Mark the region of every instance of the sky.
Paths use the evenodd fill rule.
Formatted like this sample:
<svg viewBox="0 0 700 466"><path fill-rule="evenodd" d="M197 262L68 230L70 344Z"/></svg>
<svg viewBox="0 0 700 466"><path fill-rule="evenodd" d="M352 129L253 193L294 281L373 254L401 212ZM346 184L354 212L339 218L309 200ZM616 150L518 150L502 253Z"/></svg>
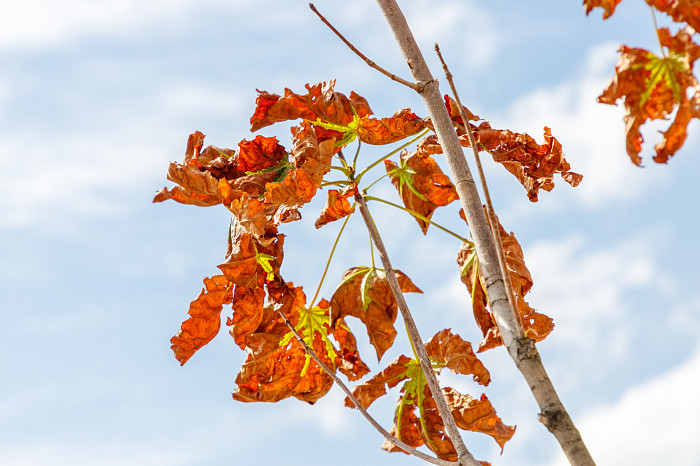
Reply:
<svg viewBox="0 0 700 466"><path fill-rule="evenodd" d="M356 411L343 407L343 394L336 386L313 407L292 398L272 405L233 402L234 379L245 356L224 330L182 368L172 355L169 341L186 317L188 306L224 257L229 218L225 209L150 202L164 185L168 163L182 160L188 135L198 129L206 135L205 144L234 148L242 138L253 139L248 127L258 89L281 94L285 87L301 93L305 84L335 79L337 91L363 95L379 118L409 106L419 116L427 116L418 95L371 70L326 29L303 2L216 0L114 0L0 1L0 316L0 464L12 466L114 465L161 466L276 464L300 465L419 464L421 460L380 450L383 440ZM622 2L613 18L602 22L600 9L586 17L580 2L426 1L399 2L444 93L447 87L431 47L438 42L454 76L463 103L495 127L528 133L542 143L543 126L551 127L574 170L585 177L577 189L556 178L556 188L532 204L514 177L487 159L485 168L495 207L506 229L516 233L535 283L527 302L556 321L555 331L538 346L550 376L599 465L699 464L700 302L695 265L700 259L696 244L700 127L691 122L687 144L666 166L650 161L658 124L645 131L644 168L633 166L625 153L623 110L595 102L613 74L619 43L658 51L651 15L642 2ZM469 298L453 261L460 244L436 230L423 237L414 221L387 207L370 205L394 264L425 292L406 296L425 341L445 327L476 345L481 336L470 314ZM537 421L538 410L527 385L501 347L480 354L494 381L484 389L466 377L443 373L441 381L475 397L485 392L506 424L517 425L516 434L503 451L486 435L464 432L465 443L476 458L500 465L566 465L556 440ZM406 79L410 75L375 2L318 0L316 5L366 56ZM304 207L302 221L286 225L284 277L313 294L339 226L312 227L322 200ZM352 218L320 294L329 299L345 269L369 263L368 239L358 218ZM410 349L403 335L379 363L360 324L352 321L363 359L376 371ZM387 429L391 427L397 393L394 389L369 410ZM435 220L458 230L454 205L435 213ZM290 148L288 125L260 130ZM392 148L363 146L360 160L369 163ZM393 187L378 185L376 194L397 200Z"/></svg>

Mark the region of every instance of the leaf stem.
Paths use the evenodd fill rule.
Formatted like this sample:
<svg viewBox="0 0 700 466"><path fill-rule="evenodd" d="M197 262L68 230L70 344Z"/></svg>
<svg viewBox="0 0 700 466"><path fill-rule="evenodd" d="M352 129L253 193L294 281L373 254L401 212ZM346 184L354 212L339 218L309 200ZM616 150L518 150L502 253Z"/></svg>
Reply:
<svg viewBox="0 0 700 466"><path fill-rule="evenodd" d="M361 140L359 139L357 139L358 145L355 155L353 159L352 166L353 172L354 172L361 147Z"/></svg>
<svg viewBox="0 0 700 466"><path fill-rule="evenodd" d="M340 229L333 245L325 266L323 273L313 298L309 307L313 307L319 294L329 268L331 260L333 256L342 234L350 218L350 215L347 215ZM351 207L354 208L355 204Z"/></svg>
<svg viewBox="0 0 700 466"><path fill-rule="evenodd" d="M359 184L359 182L363 175L380 163L387 159L398 152L407 147L416 141L420 139L428 133L429 129L426 129L410 140L406 143L402 145L388 154L379 159L366 168L359 174L355 177L355 181Z"/></svg>
<svg viewBox="0 0 700 466"><path fill-rule="evenodd" d="M660 47L663 58L667 58L665 49L661 42L661 38L659 32L659 30L655 13L655 10L653 6L649 5L655 30Z"/></svg>
<svg viewBox="0 0 700 466"><path fill-rule="evenodd" d="M441 466L450 466L457 465L457 463L439 459L426 454L409 446L386 431L366 410L340 378L329 368L325 365L316 353L304 340L285 315L281 312L278 312L305 351L319 366L325 373L329 375L338 386L344 391L347 396L372 426L384 436L389 441L395 444L406 452L415 456L427 462Z"/></svg>
<svg viewBox="0 0 700 466"><path fill-rule="evenodd" d="M460 240L465 243L473 244L473 242L440 225L423 216L412 210L386 200L372 196L365 196L366 201L377 201L389 205L407 212L413 216L428 223Z"/></svg>

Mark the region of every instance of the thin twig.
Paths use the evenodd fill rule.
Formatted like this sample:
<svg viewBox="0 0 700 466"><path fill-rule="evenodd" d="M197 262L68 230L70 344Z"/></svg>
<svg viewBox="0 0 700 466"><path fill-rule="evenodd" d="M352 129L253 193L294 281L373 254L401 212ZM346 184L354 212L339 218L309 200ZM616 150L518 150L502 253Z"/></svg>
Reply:
<svg viewBox="0 0 700 466"><path fill-rule="evenodd" d="M500 272L505 284L506 291L511 310L514 316L514 320L517 324L517 331L520 336L524 336L520 314L517 309L517 304L513 291L513 287L510 275L507 266L506 256L503 248L501 235L498 220L494 210L475 139L468 117L464 109L453 81L453 77L442 55L437 42L435 48L437 54L442 64L446 77L456 101L460 115L463 121L470 142L481 183L486 203L487 214L490 220L491 229L498 255Z"/></svg>
<svg viewBox="0 0 700 466"><path fill-rule="evenodd" d="M663 58L667 58L665 50L663 44L661 43L661 39L654 9L655 8L650 5L649 6L651 12L654 26L657 37L658 38L661 51Z"/></svg>
<svg viewBox="0 0 700 466"><path fill-rule="evenodd" d="M508 300L504 282L498 270L498 257L488 220L451 119L447 111L438 85L434 80L420 49L396 0L376 0L388 22L399 47L417 83L429 83L420 94L425 103L447 162L471 230L480 263L495 319L508 352L525 378L541 410L541 420L556 438L570 463L577 466L594 466L595 464L578 431L560 400L545 370L533 339L519 337ZM464 458L457 449L461 464Z"/></svg>
<svg viewBox="0 0 700 466"><path fill-rule="evenodd" d="M412 89L418 92L419 90L419 86L412 82L403 79L385 70L363 54L355 47L320 13L312 3L308 3L310 8L321 20L328 27L357 55L362 59L370 66L391 79Z"/></svg>
<svg viewBox="0 0 700 466"><path fill-rule="evenodd" d="M437 407L439 414L443 421L447 432L458 454L459 465L478 465L464 443L435 374L428 354L404 297L395 272L392 266L382 239L371 216L364 197L360 192L354 196L368 230L376 247L385 271L387 281L391 289L406 326L411 343L417 354L419 362Z"/></svg>
<svg viewBox="0 0 700 466"><path fill-rule="evenodd" d="M408 453L413 455L430 463L442 466L453 466L459 464L457 463L435 458L411 447L389 433L371 416L340 378L336 376L334 372L325 365L313 349L306 343L302 337L283 313L279 312L288 327L302 346L307 354L312 357L322 370L331 377L334 381L345 393L355 406L363 415L371 425L385 437L389 441L393 443Z"/></svg>

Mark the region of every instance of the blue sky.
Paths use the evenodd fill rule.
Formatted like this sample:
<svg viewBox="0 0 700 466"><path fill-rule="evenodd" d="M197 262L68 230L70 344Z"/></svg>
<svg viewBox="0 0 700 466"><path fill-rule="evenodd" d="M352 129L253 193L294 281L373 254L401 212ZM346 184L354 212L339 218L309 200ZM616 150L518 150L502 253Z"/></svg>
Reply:
<svg viewBox="0 0 700 466"><path fill-rule="evenodd" d="M359 464L419 464L419 460L379 450L383 440L356 412L343 407L343 394L335 388L313 407L293 399L274 404L243 404L231 400L235 376L245 355L224 331L181 368L168 347L205 277L216 273L224 254L228 219L224 208L198 208L171 203L151 204L154 193L164 186L168 162L182 160L188 134L198 129L207 135L205 143L232 148L246 137L257 89L279 92L336 77L338 91L363 95L379 117L406 106L425 116L423 104L412 92L382 77L350 53L309 11L305 2L213 0L0 1L0 271L0 371L0 464L13 466L132 465ZM634 167L625 155L622 110L595 103L613 72L619 43L658 50L649 12L642 2L623 2L611 19L603 23L600 10L586 17L579 2L423 1L400 2L436 76L442 78L431 44L439 41L466 105L497 127L529 133L541 142L543 125L551 126L573 168L585 178L575 190L562 182L533 205L511 175L489 161L486 167L496 208L506 228L517 233L535 283L528 302L555 320L555 331L539 348L556 386L599 464L699 464L700 304L695 266L700 260L696 242L700 131L694 121L686 145L666 167L651 164L650 142L644 151L645 169ZM426 293L407 296L425 340L445 326L476 344L480 338L453 260L459 245L436 232L422 238L414 221L377 206L374 212L396 265ZM536 420L537 408L525 383L502 348L482 354L494 382L483 391L467 378L443 374L444 382L478 397L485 390L505 422L519 427L502 454L487 436L465 433L472 454L496 465L565 465L556 442ZM374 61L405 78L409 75L375 2L318 0L315 5ZM285 225L285 277L312 293L339 225L313 229L319 202L305 207L302 222ZM329 298L344 269L369 262L366 236L358 219L353 219L321 293ZM377 364L361 327L356 325L361 353L374 370L381 367L408 350L405 338ZM391 427L395 390L370 411L387 427ZM436 213L436 221L459 228L452 208ZM262 129L289 147L288 127ZM370 161L386 148L364 148L362 155ZM377 193L396 198L392 187L380 187ZM653 142L658 125L644 133Z"/></svg>

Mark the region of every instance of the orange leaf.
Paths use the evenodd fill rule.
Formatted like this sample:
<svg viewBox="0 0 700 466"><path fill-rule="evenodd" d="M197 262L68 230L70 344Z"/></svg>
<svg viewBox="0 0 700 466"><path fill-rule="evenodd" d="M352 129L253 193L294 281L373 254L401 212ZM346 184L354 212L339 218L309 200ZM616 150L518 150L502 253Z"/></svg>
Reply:
<svg viewBox="0 0 700 466"><path fill-rule="evenodd" d="M617 6L622 0L584 0L584 4L586 15L588 15L595 7L599 7L604 9L605 11L603 15L604 20L610 17L614 12Z"/></svg>
<svg viewBox="0 0 700 466"><path fill-rule="evenodd" d="M263 307L265 294L263 287L253 288L249 288L237 286L234 292L232 304L234 311L232 318L227 318L226 325L231 326L230 333L241 349L245 349L247 342L247 337L257 330L262 322L264 311Z"/></svg>
<svg viewBox="0 0 700 466"><path fill-rule="evenodd" d="M345 126L349 125L354 119L356 113L361 119L372 113L367 101L353 92L349 98L342 94L334 91L335 79L313 85L306 84L307 94L299 95L286 88L283 96L259 91L259 95L256 101L256 109L254 114L251 118L251 131L255 132L259 129L277 122L300 119L309 120L313 122L319 119L324 122Z"/></svg>
<svg viewBox="0 0 700 466"><path fill-rule="evenodd" d="M554 175L558 173L569 184L575 187L581 182L582 176L570 171L570 166L562 152L562 147L558 140L551 135L551 131L548 127L544 127L544 135L545 143L540 145L529 134L514 133L508 130L493 130L488 122L483 122L477 127L473 127L474 134L479 150L488 150L495 161L500 163L517 178L526 190L529 199L535 203L538 199L538 193L540 189L551 191L554 187ZM418 155L429 155L443 152L439 144L435 135L430 135L418 144ZM461 146L470 147L468 136L464 134L459 137Z"/></svg>
<svg viewBox="0 0 700 466"><path fill-rule="evenodd" d="M339 319L349 316L359 318L366 326L370 341L377 353L378 360L393 343L397 333L393 325L397 317L398 309L396 301L386 279L384 270L366 267L355 267L346 271L340 284L336 289L330 301L331 325L334 329ZM395 270L402 292L422 292L402 272Z"/></svg>
<svg viewBox="0 0 700 466"><path fill-rule="evenodd" d="M528 293L532 286L532 278L525 264L522 249L513 233L508 233L499 222L500 233L503 247L516 301L516 306L520 315L525 335L537 341L543 340L553 329L554 325L552 319L545 315L538 313L524 300L524 296ZM500 345L502 341L498 328L488 308L488 298L483 277L479 268L478 258L472 244L464 242L456 258L461 271L461 280L465 283L472 298L472 306L476 321L484 335L484 339L479 345L478 353Z"/></svg>
<svg viewBox="0 0 700 466"><path fill-rule="evenodd" d="M667 14L672 17L673 21L678 22L685 22L695 30L700 30L700 2L697 0L646 0L647 3L662 12Z"/></svg>
<svg viewBox="0 0 700 466"><path fill-rule="evenodd" d="M444 329L437 333L425 347L431 359L434 363L438 363L441 367L447 367L455 373L464 374L472 374L475 381L480 384L485 386L490 383L490 375L488 371L474 353L471 344L467 341L463 340L460 336L451 334L450 329Z"/></svg>
<svg viewBox="0 0 700 466"><path fill-rule="evenodd" d="M370 372L368 366L360 359L357 347L356 339L345 323L344 319L340 319L331 333L340 346L340 352L336 361L339 370L348 377L351 381L359 379L364 375ZM318 307L325 307L329 306L328 301L322 300Z"/></svg>
<svg viewBox="0 0 700 466"><path fill-rule="evenodd" d="M497 415L495 409L484 393L479 400L467 395L463 395L449 387L447 387L442 390L457 426L463 429L486 434L494 438L502 450L506 442L511 439L515 432L515 427L505 425Z"/></svg>
<svg viewBox="0 0 700 466"><path fill-rule="evenodd" d="M389 144L400 140L417 133L428 126L427 121L420 118L410 111L410 109L401 109L395 113L392 117L379 119L369 118L364 118L360 119L356 130L358 138L363 142L374 145Z"/></svg>
<svg viewBox="0 0 700 466"><path fill-rule="evenodd" d="M245 338L248 356L236 379L237 388L233 395L234 399L247 402L256 401L275 402L292 396L309 403L313 403L328 392L334 382L307 354L288 329L283 333L281 321L277 318L270 320L273 315L282 312L289 315L291 323L298 322L300 309L305 305L306 298L300 287L294 287L290 282L274 291L274 308L265 308L259 329ZM327 344L322 335L314 331L307 342L326 365L331 368L335 368L333 357L327 350ZM305 330L297 328L301 333Z"/></svg>
<svg viewBox="0 0 700 466"><path fill-rule="evenodd" d="M398 191L406 207L424 217L430 219L437 207L446 205L459 198L457 193L448 176L444 174L433 158L429 156L423 156L403 150L401 153L399 166L389 160L385 160L385 166L393 184ZM414 217L425 235L430 224L418 217Z"/></svg>
<svg viewBox="0 0 700 466"><path fill-rule="evenodd" d="M232 302L232 285L226 277L221 275L203 279L205 287L191 304L188 313L190 317L182 323L181 330L171 340L171 348L181 365L184 365L193 354L208 343L217 335L220 328L221 320L220 314L224 305Z"/></svg>
<svg viewBox="0 0 700 466"><path fill-rule="evenodd" d="M258 134L253 141L248 141L244 140L239 143L239 148L236 161L240 170L246 172L253 172L276 166L277 166L286 154L285 148L280 145L275 137L264 137Z"/></svg>
<svg viewBox="0 0 700 466"><path fill-rule="evenodd" d="M359 384L352 390L353 394L363 407L366 409L378 398L386 394L387 387L392 388L402 381L406 380L407 376L408 363L413 360L403 355L401 355L383 370L368 380ZM354 408L355 406L350 399L346 397L345 404L348 407Z"/></svg>
<svg viewBox="0 0 700 466"><path fill-rule="evenodd" d="M614 105L618 99L624 99L626 132L626 149L633 163L641 167L641 151L643 139L639 128L648 121L659 119L666 119L677 109L676 117L657 146L654 161L658 163L666 163L682 145L686 138L686 129L691 118L698 118L700 114L700 87L696 78L692 73L693 64L700 55L700 47L692 41L692 30L686 29L679 31L675 36L671 36L667 28L658 30L661 43L669 48L670 53L669 57L659 58L647 50L622 46L616 72L609 85L598 98L599 103ZM689 87L694 90L694 97L689 99L686 92Z"/></svg>
<svg viewBox="0 0 700 466"><path fill-rule="evenodd" d="M356 184L351 184L341 190L332 189L328 191L328 199L319 216L315 223L316 228L319 228L326 224L340 219L354 212L354 206L352 206L347 199L348 197L356 195L358 192Z"/></svg>

